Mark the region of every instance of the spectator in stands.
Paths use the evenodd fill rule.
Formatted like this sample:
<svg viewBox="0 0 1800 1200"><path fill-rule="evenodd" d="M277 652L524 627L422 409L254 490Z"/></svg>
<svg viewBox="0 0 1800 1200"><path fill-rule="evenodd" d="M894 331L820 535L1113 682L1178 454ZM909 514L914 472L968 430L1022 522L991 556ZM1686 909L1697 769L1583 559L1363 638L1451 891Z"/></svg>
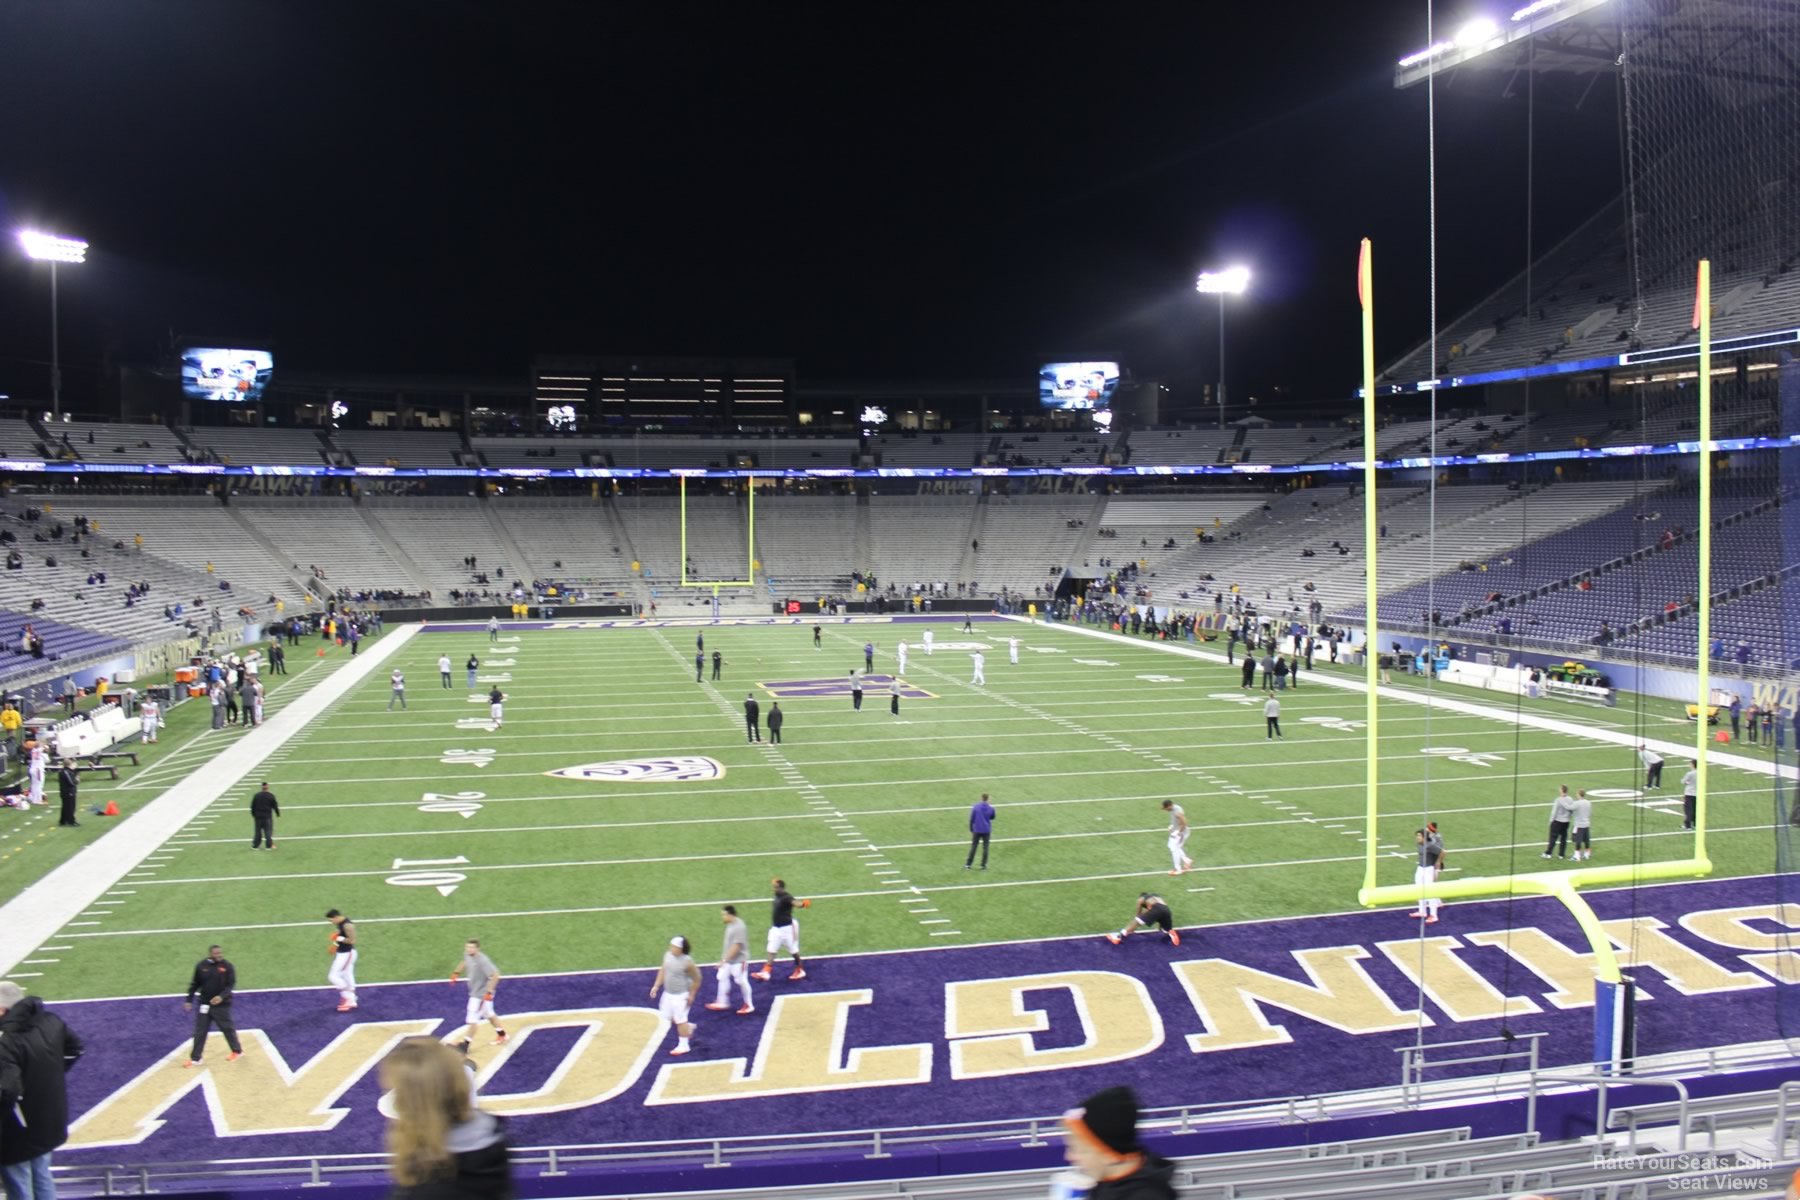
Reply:
<svg viewBox="0 0 1800 1200"><path fill-rule="evenodd" d="M1113 1087L1094 1094L1062 1117L1067 1134L1065 1160L1093 1186L1086 1194L1090 1200L1172 1200L1177 1194L1172 1183L1173 1164L1142 1145L1137 1136L1138 1103L1135 1094L1127 1087Z"/></svg>
<svg viewBox="0 0 1800 1200"><path fill-rule="evenodd" d="M503 1122L475 1107L469 1073L457 1051L432 1037L413 1037L402 1040L380 1065L380 1084L393 1095L393 1119L386 1130L391 1172L397 1185L391 1195L406 1200L464 1197L510 1197L512 1193L510 1161Z"/></svg>

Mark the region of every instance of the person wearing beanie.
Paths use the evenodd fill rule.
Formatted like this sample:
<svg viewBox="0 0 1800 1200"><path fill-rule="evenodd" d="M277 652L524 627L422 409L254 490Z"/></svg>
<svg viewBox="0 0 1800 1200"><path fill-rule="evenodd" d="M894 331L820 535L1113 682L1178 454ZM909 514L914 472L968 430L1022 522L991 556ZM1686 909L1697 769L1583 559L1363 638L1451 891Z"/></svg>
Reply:
<svg viewBox="0 0 1800 1200"><path fill-rule="evenodd" d="M1064 1115L1066 1162L1079 1173L1094 1182L1087 1200L1173 1200L1178 1195L1172 1183L1173 1163L1140 1144L1137 1134L1138 1103L1135 1094L1128 1087L1114 1087L1098 1092Z"/></svg>

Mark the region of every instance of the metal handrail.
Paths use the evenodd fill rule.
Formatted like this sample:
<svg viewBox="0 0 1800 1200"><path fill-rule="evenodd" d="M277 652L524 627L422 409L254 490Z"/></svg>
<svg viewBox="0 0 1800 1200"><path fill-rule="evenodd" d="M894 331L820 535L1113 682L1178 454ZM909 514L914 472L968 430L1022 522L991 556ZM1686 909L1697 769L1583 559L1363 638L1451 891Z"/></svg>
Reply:
<svg viewBox="0 0 1800 1200"><path fill-rule="evenodd" d="M1587 1075L1568 1076L1542 1075L1544 1079L1598 1085L1595 1133L1597 1138L1605 1138L1608 1088L1612 1086L1630 1086L1641 1084L1674 1087L1678 1096L1678 1152L1686 1153L1688 1137L1688 1110L1690 1095L1685 1081L1674 1077L1646 1076L1613 1076L1597 1072ZM1635 1118L1629 1126L1630 1148L1636 1149L1636 1126Z"/></svg>
<svg viewBox="0 0 1800 1200"><path fill-rule="evenodd" d="M1791 1089L1800 1089L1800 1081L1790 1081L1782 1083L1777 1090L1777 1109L1772 1139L1776 1157L1784 1157L1788 1138L1788 1102Z"/></svg>
<svg viewBox="0 0 1800 1200"><path fill-rule="evenodd" d="M566 1174L571 1164L665 1163L683 1160L710 1167L729 1166L734 1159L809 1153L821 1150L856 1151L875 1158L899 1146L936 1142L1008 1142L1024 1148L1042 1147L1060 1131L1060 1116L1039 1116L1005 1120L796 1134L791 1132L721 1138L519 1147L512 1151L513 1165L553 1177ZM372 1153L181 1161L146 1164L58 1164L54 1169L59 1181L101 1183L107 1196L116 1196L115 1181L127 1178L138 1185L138 1194L149 1194L153 1179L286 1177L322 1181L326 1175L374 1175L385 1170L386 1154ZM1391 1114L1395 1109L1395 1088L1149 1108L1140 1112L1140 1127L1182 1134L1213 1128L1302 1124L1364 1114ZM1531 1070L1432 1084L1420 1080L1401 1094L1406 1108L1429 1103L1446 1105L1514 1093L1526 1101L1525 1129L1534 1129L1538 1096L1557 1085L1596 1086L1600 1092L1596 1134L1604 1137L1608 1088L1641 1083L1674 1087L1679 1098L1680 1150L1686 1149L1688 1095L1683 1081L1665 1076L1621 1076ZM1713 1049L1666 1057L1668 1066L1692 1062L1698 1072L1792 1061L1785 1053L1757 1049L1742 1053ZM1504 1039L1473 1039L1430 1047L1472 1045Z"/></svg>

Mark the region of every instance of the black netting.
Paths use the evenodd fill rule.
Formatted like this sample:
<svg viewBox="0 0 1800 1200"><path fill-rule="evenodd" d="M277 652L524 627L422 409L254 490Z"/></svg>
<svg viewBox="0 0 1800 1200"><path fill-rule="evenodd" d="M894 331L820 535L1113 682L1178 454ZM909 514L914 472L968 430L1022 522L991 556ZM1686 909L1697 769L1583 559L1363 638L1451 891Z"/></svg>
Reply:
<svg viewBox="0 0 1800 1200"><path fill-rule="evenodd" d="M1695 262L1704 256L1714 262L1714 302L1717 315L1744 319L1768 309L1765 329L1800 324L1800 280L1794 273L1800 256L1800 4L1787 0L1630 0L1620 8L1627 161L1627 201L1636 302L1634 336L1639 345L1651 347L1689 340Z"/></svg>

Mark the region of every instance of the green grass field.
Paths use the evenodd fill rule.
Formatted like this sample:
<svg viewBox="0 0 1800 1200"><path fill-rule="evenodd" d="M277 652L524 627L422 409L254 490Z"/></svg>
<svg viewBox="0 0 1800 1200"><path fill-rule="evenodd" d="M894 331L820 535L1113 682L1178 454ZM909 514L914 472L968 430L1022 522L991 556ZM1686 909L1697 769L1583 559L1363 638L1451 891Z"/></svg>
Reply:
<svg viewBox="0 0 1800 1200"><path fill-rule="evenodd" d="M973 639L951 620L936 626L938 653L920 656L918 626L827 624L823 652L811 648L810 626L706 626L706 643L727 657L722 683L693 682L694 627L525 631L492 648L485 633L418 635L398 652L411 707L389 712L386 666L287 744L262 769L284 806L275 853L250 851L249 781L32 958L33 990L60 998L175 993L209 941L224 942L245 987L323 985L330 906L358 919L364 984L446 976L466 937L479 936L507 974L653 965L673 932L711 954L721 902L744 904L759 951L772 875L815 903L803 916L805 950L812 955L1097 933L1122 923L1138 890L1162 890L1183 927L1351 910L1362 875L1363 696L1307 677L1283 698L1284 741L1264 739L1260 693L1240 694L1237 668L1053 627L986 623ZM1448 841L1452 878L1535 870L1555 786L1631 789L1642 780L1630 749L1389 700L1381 713L1382 883L1410 882L1412 836L1427 802ZM873 639L884 673L902 636L914 646L906 679L936 698L905 700L897 720L876 691L856 713L847 698L788 699L784 746L746 745L741 702L761 681L842 678ZM1740 769L1714 768L1710 851L1720 875L1759 872L1769 861L1769 780ZM1679 831L1680 763L1670 761L1666 810L1610 798L1595 804L1596 864L1688 857L1692 839ZM727 767L723 780L680 783L583 782L544 773L591 762L704 754ZM1691 739L1672 703L1603 711L1540 703L1533 710L1577 723ZM990 870L965 872L967 807L984 790L999 808ZM473 650L509 695L504 729L490 733L461 667ZM1196 870L1171 879L1159 803L1170 797L1187 808ZM140 802L204 762L207 738L119 795ZM970 687L970 656L945 644L988 643L986 688ZM1511 711L1508 699L1444 686L1439 691ZM437 654L453 659L452 687L439 687ZM1021 664L1007 663L1006 636L1022 638ZM325 678L336 657L298 683Z"/></svg>

